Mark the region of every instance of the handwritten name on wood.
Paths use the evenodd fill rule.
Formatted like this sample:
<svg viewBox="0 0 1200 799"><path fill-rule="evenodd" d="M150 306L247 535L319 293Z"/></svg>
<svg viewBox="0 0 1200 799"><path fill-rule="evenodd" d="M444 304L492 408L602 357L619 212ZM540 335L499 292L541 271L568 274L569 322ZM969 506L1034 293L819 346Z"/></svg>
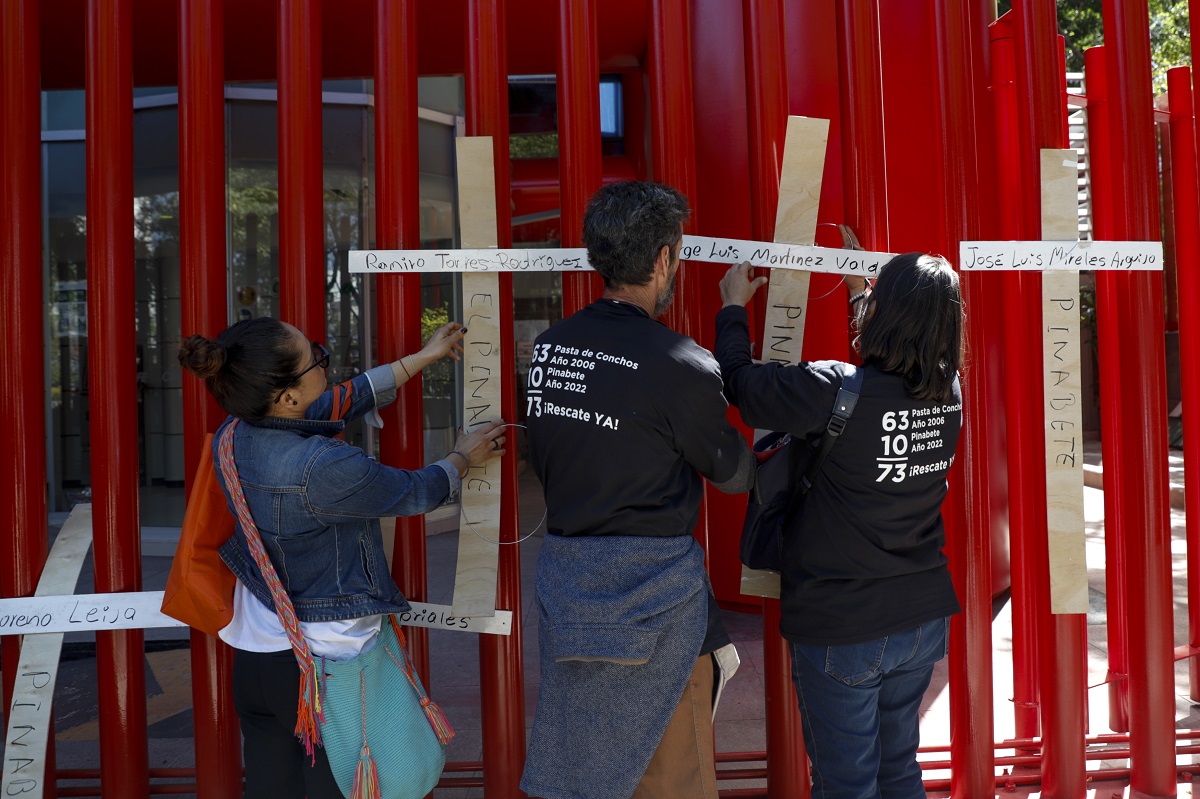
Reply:
<svg viewBox="0 0 1200 799"><path fill-rule="evenodd" d="M854 274L869 278L877 276L880 267L894 257L891 253L872 252L783 243L774 243L685 235L681 249L681 258L688 260L732 264L748 261L752 266L840 274Z"/></svg>
<svg viewBox="0 0 1200 799"><path fill-rule="evenodd" d="M1037 271L1123 270L1163 270L1163 250L1161 242L1126 241L967 241L960 244L960 267L965 270L990 271L1032 270Z"/></svg>
<svg viewBox="0 0 1200 799"><path fill-rule="evenodd" d="M524 272L591 271L586 250L581 248L505 249L413 250L385 250L351 251L348 259L349 271L357 273L403 273Z"/></svg>

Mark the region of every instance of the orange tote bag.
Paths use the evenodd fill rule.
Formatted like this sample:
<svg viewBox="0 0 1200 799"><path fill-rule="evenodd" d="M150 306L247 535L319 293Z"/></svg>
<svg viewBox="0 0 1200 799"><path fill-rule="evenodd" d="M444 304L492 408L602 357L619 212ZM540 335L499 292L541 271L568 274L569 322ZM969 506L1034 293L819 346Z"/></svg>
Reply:
<svg viewBox="0 0 1200 799"><path fill-rule="evenodd" d="M233 600L236 578L219 556L218 549L235 533L235 522L219 484L212 457L212 433L206 435L191 494L186 509L180 538L168 578L161 609L163 613L213 636L233 618Z"/></svg>

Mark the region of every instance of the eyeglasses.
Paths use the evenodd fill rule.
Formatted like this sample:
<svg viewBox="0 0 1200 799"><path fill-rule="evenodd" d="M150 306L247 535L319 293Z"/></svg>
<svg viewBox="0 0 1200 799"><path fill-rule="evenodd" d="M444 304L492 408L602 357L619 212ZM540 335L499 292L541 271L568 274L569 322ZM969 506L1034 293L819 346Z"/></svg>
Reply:
<svg viewBox="0 0 1200 799"><path fill-rule="evenodd" d="M316 368L327 368L330 360L330 353L323 344L316 342L310 342L311 349L314 362L308 367L294 377L290 383L281 390L274 400L277 404L288 388L298 383L301 378L310 371Z"/></svg>

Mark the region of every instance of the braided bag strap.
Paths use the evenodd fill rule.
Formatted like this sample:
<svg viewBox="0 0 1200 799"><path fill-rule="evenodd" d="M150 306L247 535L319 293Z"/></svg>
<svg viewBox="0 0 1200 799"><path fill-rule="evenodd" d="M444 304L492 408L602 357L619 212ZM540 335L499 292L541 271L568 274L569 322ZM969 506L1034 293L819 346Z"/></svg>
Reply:
<svg viewBox="0 0 1200 799"><path fill-rule="evenodd" d="M294 652L301 671L300 691L295 733L304 745L308 755L315 760L315 746L321 746L320 725L324 720L317 669L307 641L302 632L292 603L265 551L260 535L250 513L241 485L233 455L234 431L240 421L235 419L224 430L218 445L219 465L233 504L235 515L245 536L251 553L270 590L277 614Z"/></svg>

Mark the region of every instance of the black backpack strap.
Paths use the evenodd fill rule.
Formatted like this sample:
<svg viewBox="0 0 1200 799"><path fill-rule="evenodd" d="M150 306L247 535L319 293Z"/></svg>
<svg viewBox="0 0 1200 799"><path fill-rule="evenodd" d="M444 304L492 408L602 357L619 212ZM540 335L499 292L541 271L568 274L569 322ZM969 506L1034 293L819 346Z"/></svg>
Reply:
<svg viewBox="0 0 1200 799"><path fill-rule="evenodd" d="M836 397L832 413L825 432L820 444L799 484L798 494L805 495L811 488L814 480L837 439L843 432L847 422L853 413L860 394L863 378L863 369L848 365L848 370Z"/></svg>

